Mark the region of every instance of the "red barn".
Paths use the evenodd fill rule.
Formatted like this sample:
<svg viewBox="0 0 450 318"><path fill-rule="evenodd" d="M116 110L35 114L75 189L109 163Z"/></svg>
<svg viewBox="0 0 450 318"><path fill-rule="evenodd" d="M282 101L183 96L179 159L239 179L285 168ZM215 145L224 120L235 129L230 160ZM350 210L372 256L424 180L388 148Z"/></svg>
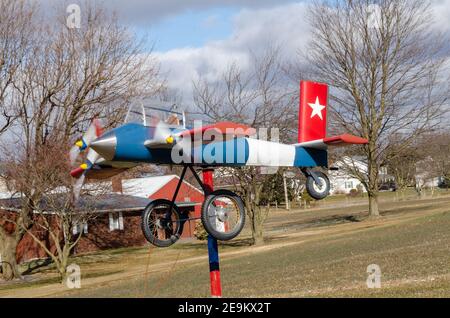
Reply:
<svg viewBox="0 0 450 318"><path fill-rule="evenodd" d="M152 200L159 199L164 199L171 200L175 192L178 183L180 179L175 175L167 175L163 176L159 176L121 180L114 180L113 187L113 191L136 197L148 198ZM200 218L201 209L201 205L204 200L203 192L191 184L184 180L179 190L176 200L177 203L186 203L194 206L194 211L189 214L190 218ZM192 237L193 235L196 222L194 221L185 222L182 238Z"/></svg>

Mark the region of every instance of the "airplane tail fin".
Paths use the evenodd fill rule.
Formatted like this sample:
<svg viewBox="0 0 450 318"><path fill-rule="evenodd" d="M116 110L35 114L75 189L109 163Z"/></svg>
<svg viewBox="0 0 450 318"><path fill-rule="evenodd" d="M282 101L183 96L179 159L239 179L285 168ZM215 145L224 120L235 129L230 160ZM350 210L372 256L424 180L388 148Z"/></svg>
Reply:
<svg viewBox="0 0 450 318"><path fill-rule="evenodd" d="M336 147L350 145L363 145L368 143L367 139L346 134L333 137L327 137L327 118L328 96L328 85L314 82L300 81L300 105L298 123L298 142L295 146L311 149L325 150L330 146Z"/></svg>
<svg viewBox="0 0 450 318"><path fill-rule="evenodd" d="M328 86L325 84L306 81L300 81L300 94L298 138L298 142L301 143L324 139L326 137L327 123Z"/></svg>

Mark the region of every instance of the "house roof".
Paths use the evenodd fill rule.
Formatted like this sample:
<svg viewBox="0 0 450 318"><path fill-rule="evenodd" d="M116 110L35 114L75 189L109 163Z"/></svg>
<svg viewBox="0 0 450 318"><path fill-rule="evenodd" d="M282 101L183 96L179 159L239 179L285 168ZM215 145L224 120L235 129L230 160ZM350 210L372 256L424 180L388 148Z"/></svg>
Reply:
<svg viewBox="0 0 450 318"><path fill-rule="evenodd" d="M124 194L130 195L138 197L147 198L154 194L175 178L179 181L179 177L175 175L167 175L163 176L156 176L140 178L132 179L128 179L122 180L122 189ZM186 181L182 181L187 185L203 194L203 192Z"/></svg>
<svg viewBox="0 0 450 318"><path fill-rule="evenodd" d="M82 197L78 202L76 210L80 212L86 212L105 213L117 211L128 212L137 211L141 211L152 201L151 199L133 196L114 193L107 194L93 197ZM12 211L18 211L22 205L22 199L18 198L0 199L0 209ZM55 208L56 203L50 205L45 199L41 204L41 209L46 212L51 213ZM194 206L198 203L188 202L176 202L177 206L182 207ZM63 197L60 204L63 205Z"/></svg>
<svg viewBox="0 0 450 318"><path fill-rule="evenodd" d="M131 195L137 197L147 198L158 191L168 183L177 176L173 175L166 175L164 176L146 177L142 178L130 179L122 180L122 188L124 194Z"/></svg>

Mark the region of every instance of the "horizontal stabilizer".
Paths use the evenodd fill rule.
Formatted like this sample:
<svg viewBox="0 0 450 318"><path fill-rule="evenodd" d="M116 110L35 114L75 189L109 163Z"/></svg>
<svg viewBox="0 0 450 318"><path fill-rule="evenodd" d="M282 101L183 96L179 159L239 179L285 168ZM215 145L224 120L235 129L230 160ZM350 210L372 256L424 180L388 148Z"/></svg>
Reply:
<svg viewBox="0 0 450 318"><path fill-rule="evenodd" d="M367 144L368 140L363 138L347 134L333 137L325 137L327 138L301 143L295 145L306 148L319 149L326 149L330 146L336 146L334 147L356 144Z"/></svg>

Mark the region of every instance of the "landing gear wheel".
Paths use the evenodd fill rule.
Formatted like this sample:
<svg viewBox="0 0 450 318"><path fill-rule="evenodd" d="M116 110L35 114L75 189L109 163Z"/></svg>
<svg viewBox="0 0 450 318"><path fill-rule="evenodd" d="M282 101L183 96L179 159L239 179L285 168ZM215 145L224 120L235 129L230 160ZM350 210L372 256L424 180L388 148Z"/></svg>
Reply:
<svg viewBox="0 0 450 318"><path fill-rule="evenodd" d="M206 231L212 236L218 240L227 241L232 239L239 235L243 228L245 223L245 213L244 204L241 198L236 194L227 190L217 190L207 196L202 206L201 215L201 220Z"/></svg>
<svg viewBox="0 0 450 318"><path fill-rule="evenodd" d="M174 204L172 208L170 219L166 220L166 215L172 205L171 201L163 199L157 199L148 204L142 214L141 223L142 230L145 237L150 243L158 247L168 247L175 243L180 238L181 234L180 212L178 207Z"/></svg>
<svg viewBox="0 0 450 318"><path fill-rule="evenodd" d="M317 200L321 200L326 198L329 195L330 191L330 182L328 178L324 173L317 171L313 172L317 177L318 181L319 179L320 184L317 184L312 176L308 176L307 178L306 185L306 189L309 195L313 198Z"/></svg>

